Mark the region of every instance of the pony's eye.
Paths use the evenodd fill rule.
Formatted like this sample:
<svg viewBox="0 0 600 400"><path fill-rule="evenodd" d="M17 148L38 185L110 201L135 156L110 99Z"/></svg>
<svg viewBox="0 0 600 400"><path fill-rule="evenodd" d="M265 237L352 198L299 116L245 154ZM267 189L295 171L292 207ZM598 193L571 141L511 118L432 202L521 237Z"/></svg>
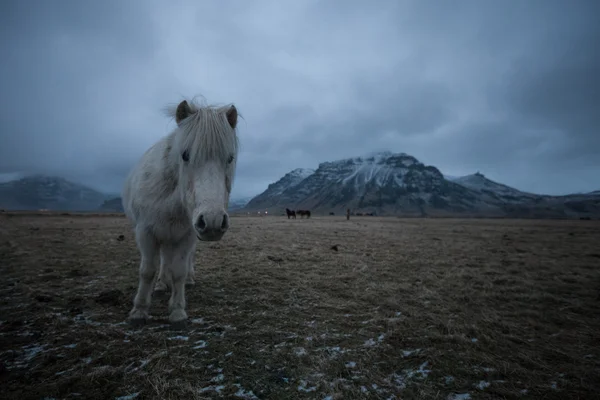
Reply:
<svg viewBox="0 0 600 400"><path fill-rule="evenodd" d="M232 156L231 154L228 159L228 164L231 164L233 162L234 158L233 154Z"/></svg>
<svg viewBox="0 0 600 400"><path fill-rule="evenodd" d="M188 162L189 160L189 150L188 152L187 150L183 152L181 158L182 156L182 158L184 162Z"/></svg>

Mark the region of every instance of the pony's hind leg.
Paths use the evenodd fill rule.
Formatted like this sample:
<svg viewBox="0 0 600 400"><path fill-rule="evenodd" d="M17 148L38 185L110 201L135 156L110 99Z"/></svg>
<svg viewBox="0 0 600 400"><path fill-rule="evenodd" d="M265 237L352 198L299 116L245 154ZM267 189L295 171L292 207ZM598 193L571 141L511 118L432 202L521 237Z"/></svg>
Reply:
<svg viewBox="0 0 600 400"><path fill-rule="evenodd" d="M161 256L161 260L160 265L158 277L155 283L154 290L154 292L158 294L162 294L168 291L169 289L168 278L165 271L164 257Z"/></svg>
<svg viewBox="0 0 600 400"><path fill-rule="evenodd" d="M195 285L195 253L196 247L194 242L194 245L188 256L188 270L186 279L185 284L191 286Z"/></svg>
<svg viewBox="0 0 600 400"><path fill-rule="evenodd" d="M171 296L169 302L169 321L174 329L183 328L187 319L185 293L185 283L189 270L189 253L195 249L194 245L196 239L194 235L191 235L175 245L167 246L162 248L166 272L170 277L169 281L171 284Z"/></svg>
<svg viewBox="0 0 600 400"><path fill-rule="evenodd" d="M149 233L140 229L136 231L136 242L141 255L141 260L139 268L139 280L138 289L134 301L134 305L129 314L129 320L132 325L141 325L145 323L149 317L149 309L151 302L151 293L152 285L156 270L159 252L157 243L153 236Z"/></svg>

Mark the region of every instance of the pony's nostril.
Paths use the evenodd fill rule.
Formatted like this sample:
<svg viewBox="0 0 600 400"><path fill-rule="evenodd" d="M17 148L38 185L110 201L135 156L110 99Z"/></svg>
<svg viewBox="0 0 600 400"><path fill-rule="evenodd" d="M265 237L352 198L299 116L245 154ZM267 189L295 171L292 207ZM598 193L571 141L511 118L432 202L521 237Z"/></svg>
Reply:
<svg viewBox="0 0 600 400"><path fill-rule="evenodd" d="M203 231L206 227L206 223L204 219L203 215L200 215L198 219L197 224L196 224L199 231Z"/></svg>
<svg viewBox="0 0 600 400"><path fill-rule="evenodd" d="M222 223L221 226L221 230L225 230L228 229L229 222L228 221L228 216L226 213L223 217Z"/></svg>

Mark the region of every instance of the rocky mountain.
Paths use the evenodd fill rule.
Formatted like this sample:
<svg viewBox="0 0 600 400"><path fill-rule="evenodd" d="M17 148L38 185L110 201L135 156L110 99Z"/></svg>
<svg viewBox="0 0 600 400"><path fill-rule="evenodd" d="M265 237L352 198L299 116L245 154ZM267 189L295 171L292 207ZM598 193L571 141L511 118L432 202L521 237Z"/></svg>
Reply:
<svg viewBox="0 0 600 400"><path fill-rule="evenodd" d="M37 210L41 209L71 211L85 211L96 210L106 199L107 195L83 185L71 182L59 177L40 175L33 175L24 178L0 184L0 208L12 210Z"/></svg>
<svg viewBox="0 0 600 400"><path fill-rule="evenodd" d="M478 173L461 177L446 177L435 167L425 165L406 153L377 152L364 156L322 163L311 174L309 170L293 170L248 203L243 211L268 210L279 212L287 208L297 209L304 208L323 213L343 213L348 207L354 212L376 213L380 215L389 214L416 215L447 215L514 216L541 217L546 216L561 217L600 213L600 195L591 194L564 196L549 196L527 193L493 181Z"/></svg>
<svg viewBox="0 0 600 400"><path fill-rule="evenodd" d="M479 172L477 173L460 177L447 177L448 180L452 181L472 190L484 196L489 196L496 199L509 203L528 201L537 199L541 195L523 192L511 187L492 181Z"/></svg>
<svg viewBox="0 0 600 400"><path fill-rule="evenodd" d="M284 194L294 188L315 172L314 170L310 169L297 168L283 176L281 179L274 183L270 184L264 192L249 200L244 208L252 209L257 208L261 208L262 204L283 205L287 200Z"/></svg>

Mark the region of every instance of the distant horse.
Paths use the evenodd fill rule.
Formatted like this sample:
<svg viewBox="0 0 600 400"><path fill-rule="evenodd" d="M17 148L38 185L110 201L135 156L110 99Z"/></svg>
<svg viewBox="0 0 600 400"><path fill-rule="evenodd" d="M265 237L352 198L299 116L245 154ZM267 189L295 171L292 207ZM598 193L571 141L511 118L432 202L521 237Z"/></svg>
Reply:
<svg viewBox="0 0 600 400"><path fill-rule="evenodd" d="M307 216L307 218L310 218L311 214L312 213L308 210L297 210L296 213L301 216L301 219L303 216Z"/></svg>
<svg viewBox="0 0 600 400"><path fill-rule="evenodd" d="M141 256L138 287L129 316L130 323L137 326L144 324L149 317L149 309L151 302L151 286L160 261L160 270L157 285L168 283L172 289L169 304L169 321L174 328L184 326L187 319L185 293L185 283L194 284L194 275L196 240L207 241L219 241L228 229L230 223L227 209L235 171L239 144L236 129L239 114L234 106L202 106L193 101L184 100L175 107L168 108L168 115L175 118L177 126L172 132L158 141L147 150L127 177L123 188L122 201L125 213L133 224L137 246Z"/></svg>
<svg viewBox="0 0 600 400"><path fill-rule="evenodd" d="M289 220L291 216L292 217L294 218L292 219L296 219L296 212L293 210L289 210L287 207L286 209L286 213Z"/></svg>

